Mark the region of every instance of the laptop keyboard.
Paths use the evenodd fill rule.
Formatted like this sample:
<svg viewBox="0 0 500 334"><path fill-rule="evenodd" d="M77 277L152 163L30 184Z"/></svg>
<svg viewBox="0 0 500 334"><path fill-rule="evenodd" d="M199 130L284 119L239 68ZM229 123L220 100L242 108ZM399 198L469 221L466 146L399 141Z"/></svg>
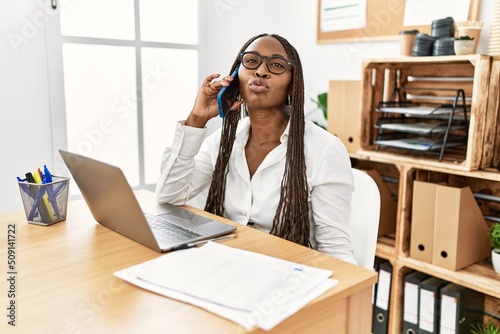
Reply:
<svg viewBox="0 0 500 334"><path fill-rule="evenodd" d="M155 236L161 240L164 240L168 242L174 241L175 242L181 242L191 240L198 237L202 236L201 234L171 223L165 219L160 216L156 216L146 213L145 216L152 229Z"/></svg>

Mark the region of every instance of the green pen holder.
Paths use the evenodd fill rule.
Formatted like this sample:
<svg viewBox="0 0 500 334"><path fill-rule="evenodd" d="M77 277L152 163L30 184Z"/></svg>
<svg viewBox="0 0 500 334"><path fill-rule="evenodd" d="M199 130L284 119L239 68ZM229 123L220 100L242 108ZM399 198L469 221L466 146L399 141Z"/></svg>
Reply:
<svg viewBox="0 0 500 334"><path fill-rule="evenodd" d="M65 177L53 176L53 182L42 184L23 182L18 182L21 195L26 216L28 223L45 226L48 226L66 219L69 188L69 182L70 178Z"/></svg>

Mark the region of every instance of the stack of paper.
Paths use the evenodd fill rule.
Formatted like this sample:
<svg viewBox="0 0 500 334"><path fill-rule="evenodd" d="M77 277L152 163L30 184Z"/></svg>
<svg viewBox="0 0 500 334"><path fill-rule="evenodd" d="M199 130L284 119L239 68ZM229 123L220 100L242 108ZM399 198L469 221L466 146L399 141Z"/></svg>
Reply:
<svg viewBox="0 0 500 334"><path fill-rule="evenodd" d="M417 105L419 106L403 107L381 107L376 110L381 111L379 112L395 113L411 115L428 115L445 114L449 114L453 111L453 107L431 106Z"/></svg>
<svg viewBox="0 0 500 334"><path fill-rule="evenodd" d="M148 290L204 308L214 313L231 320L248 329L257 326L265 330L269 330L332 287L338 284L338 280L328 279L334 272L299 264L247 251L233 248L210 242L202 247L173 252L147 262L116 272L115 276Z"/></svg>

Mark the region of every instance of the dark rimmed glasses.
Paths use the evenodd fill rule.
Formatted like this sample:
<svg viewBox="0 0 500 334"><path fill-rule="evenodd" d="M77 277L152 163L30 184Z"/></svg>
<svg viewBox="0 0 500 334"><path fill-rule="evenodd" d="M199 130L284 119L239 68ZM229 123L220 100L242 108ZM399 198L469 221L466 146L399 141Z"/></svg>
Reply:
<svg viewBox="0 0 500 334"><path fill-rule="evenodd" d="M271 73L276 74L283 74L289 67L293 67L293 64L288 60L282 56L277 55L275 56L261 56L258 52L254 51L249 51L240 53L240 61L243 66L248 69L253 70L258 68L262 63L265 58L267 68Z"/></svg>

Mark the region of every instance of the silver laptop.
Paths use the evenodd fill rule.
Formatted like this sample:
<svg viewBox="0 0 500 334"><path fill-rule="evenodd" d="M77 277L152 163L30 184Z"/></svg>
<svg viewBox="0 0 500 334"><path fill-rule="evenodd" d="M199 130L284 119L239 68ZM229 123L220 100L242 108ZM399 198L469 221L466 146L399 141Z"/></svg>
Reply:
<svg viewBox="0 0 500 334"><path fill-rule="evenodd" d="M169 204L155 205L143 212L132 190L120 168L83 156L65 151L59 151L72 176L80 190L95 219L98 223L154 250L161 252L169 251L174 247L222 235L237 230L234 226L199 215L182 208Z"/></svg>

